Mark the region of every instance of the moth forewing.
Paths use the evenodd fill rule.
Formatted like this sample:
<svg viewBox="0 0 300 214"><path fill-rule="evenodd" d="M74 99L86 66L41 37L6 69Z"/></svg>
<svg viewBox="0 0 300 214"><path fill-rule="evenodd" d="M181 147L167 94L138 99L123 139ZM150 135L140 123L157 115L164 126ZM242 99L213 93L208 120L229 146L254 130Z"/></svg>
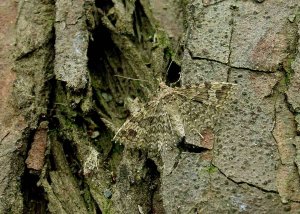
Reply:
<svg viewBox="0 0 300 214"><path fill-rule="evenodd" d="M162 83L160 89L156 95L137 113L132 115L117 132L113 140L117 141L128 147L149 148L161 150L164 145L168 145L172 148L184 137L189 140L191 144L197 145L201 145L201 138L203 139L201 131L208 127L213 128L218 119L221 107L226 104L231 97L234 84L228 83L217 82L215 83L204 83L197 85L180 88L171 88Z"/></svg>

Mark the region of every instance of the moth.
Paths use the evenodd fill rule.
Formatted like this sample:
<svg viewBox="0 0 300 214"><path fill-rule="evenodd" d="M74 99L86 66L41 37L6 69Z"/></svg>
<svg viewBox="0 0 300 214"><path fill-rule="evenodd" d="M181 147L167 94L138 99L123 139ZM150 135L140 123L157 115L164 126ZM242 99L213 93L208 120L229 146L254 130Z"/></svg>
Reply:
<svg viewBox="0 0 300 214"><path fill-rule="evenodd" d="M122 144L129 149L137 148L149 151L156 151L161 153L163 157L167 155L175 157L169 153L173 151L176 153L178 145L184 139L185 143L197 147L212 149L214 142L207 142L205 138L205 133L213 133L216 124L226 105L232 99L234 92L235 84L222 82L206 82L196 85L188 86L177 88L172 88L167 86L163 83L160 84L160 88L157 94L151 98L149 102L144 105L140 110L132 114L125 122L116 133L113 140Z"/></svg>

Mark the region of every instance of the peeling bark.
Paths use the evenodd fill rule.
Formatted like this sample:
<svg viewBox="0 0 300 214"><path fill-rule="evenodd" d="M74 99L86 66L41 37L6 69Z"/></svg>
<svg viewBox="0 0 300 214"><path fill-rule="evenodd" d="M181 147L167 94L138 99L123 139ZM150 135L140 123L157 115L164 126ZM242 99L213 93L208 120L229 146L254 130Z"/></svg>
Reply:
<svg viewBox="0 0 300 214"><path fill-rule="evenodd" d="M115 0L88 0L84 1L54 0L32 1L20 0L18 4L15 35L14 59L5 60L9 54L0 50L0 64L6 70L13 63L16 76L12 92L8 90L14 78L7 73L7 86L0 86L1 94L8 98L0 106L6 113L0 116L0 123L3 127L0 133L0 181L0 213L210 213L223 212L238 213L242 212L257 213L294 213L300 209L299 147L299 40L300 6L297 0L277 1L196 0L192 1L178 0L174 1L140 0L123 1ZM187 86L205 81L232 82L238 87L235 101L225 106L224 114L218 118L219 123L200 133L205 144L200 148L189 147L178 142L178 152L176 156L160 158L155 152L145 149L134 149L112 141L113 137L125 120L137 111L157 93L160 83L164 82L172 87ZM169 162L173 164L169 173L164 173L162 166ZM0 33L0 43L4 43ZM0 2L0 13L3 8Z"/></svg>

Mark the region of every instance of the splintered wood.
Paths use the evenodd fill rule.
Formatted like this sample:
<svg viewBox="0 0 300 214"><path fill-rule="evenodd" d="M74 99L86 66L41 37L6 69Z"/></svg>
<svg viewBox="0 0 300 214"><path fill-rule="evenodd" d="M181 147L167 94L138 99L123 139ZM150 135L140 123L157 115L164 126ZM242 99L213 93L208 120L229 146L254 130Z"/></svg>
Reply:
<svg viewBox="0 0 300 214"><path fill-rule="evenodd" d="M28 153L28 156L25 163L26 163L28 169L39 171L43 168L44 163L45 159L45 154L47 147L47 138L48 126L48 122L45 122L45 121L40 124L38 129L36 130L31 147Z"/></svg>

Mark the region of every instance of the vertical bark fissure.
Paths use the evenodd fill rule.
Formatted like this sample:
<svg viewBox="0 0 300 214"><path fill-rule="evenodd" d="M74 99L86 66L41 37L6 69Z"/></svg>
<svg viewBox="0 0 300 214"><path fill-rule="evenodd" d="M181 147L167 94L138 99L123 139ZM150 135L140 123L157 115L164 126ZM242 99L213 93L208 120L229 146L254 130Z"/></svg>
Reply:
<svg viewBox="0 0 300 214"><path fill-rule="evenodd" d="M279 182L286 181L278 192L273 187L273 177L266 181L266 176L251 183L245 176L236 174L234 164L244 167L248 165L254 173L260 173L258 167L246 161L242 163L231 150L226 155L222 149L238 148L237 152L250 155L254 154L262 158L253 159L261 168L265 157L272 154L262 146L272 146L273 139L278 145L283 144L283 150L278 149L279 155L285 148L293 153L286 160L280 159L280 163L288 173L294 173L295 164L288 161L296 158L296 143L290 149L291 141L287 138L296 128L290 124L288 132L275 129L287 121L291 121L290 112L295 116L299 113L289 101L287 91L297 71L292 65L296 60L299 43L299 33L294 36L294 29L285 30L268 24L273 17L276 4L269 10L265 7L269 2L259 1L259 6L253 1L236 2L232 1L216 0L193 1L189 10L200 11L199 18L191 17L187 25L193 28L193 38L208 47L178 44L174 54L170 39L155 23L147 0L133 0L129 1L107 0L84 1L48 0L34 1L20 1L20 9L17 26L16 65L17 80L14 91L17 104L27 120L27 128L23 134L24 146L23 151L28 157L37 140L36 135L42 122L49 121L48 141L46 146L44 167L37 170L32 169L27 164L20 182L23 196L23 213L76 213L118 213L141 212L164 213L175 208L170 202L179 201L183 198L189 200L192 195L197 200L207 193L208 201L190 202L189 210L196 212L207 204L213 209L219 210L219 205L214 206L213 194L220 192L216 200L230 201L232 196L237 197L236 192L229 192L231 188L218 189L217 176L241 189L245 186L255 192L261 201L268 201L259 194L274 193L276 200L283 194L283 203L300 201L297 197L297 186L285 177ZM185 148L190 154L180 151L175 161L168 180L159 170L157 157L148 158L149 152L132 150L115 144L111 139L122 124L132 113L128 104L133 100L139 106L143 106L157 90L160 82L164 82L170 86L180 86L181 63L179 59L184 53L190 54L191 61L199 61L199 70L192 74L204 74L208 64L208 72L214 79L217 75L212 72L225 69L224 82L238 77L241 81L236 84L248 84L250 93L246 89L241 101L247 103L240 108L232 109L232 117L241 116L240 124L231 119L224 126L234 136L233 130L253 131L254 136L235 137L241 140L240 144L220 138L233 146L224 145L211 157L204 155L196 167L194 163L198 161L196 153L209 153L203 149ZM235 47L235 43L245 45L244 41L236 41L253 26L242 26L246 21L259 24L264 20L268 29L257 29L257 40L247 39L254 44L247 48ZM255 96L261 96L266 88L273 84L273 77L277 82L271 94L262 98L262 105L266 104L266 110L248 102L255 102ZM274 124L267 139L258 129L268 127L267 133L271 124L263 124L273 119ZM223 166L217 155L224 155L224 160L232 161L232 168ZM216 15L222 16L222 12L226 12L225 19L229 17L231 29ZM258 78L267 78L266 87L256 86ZM293 27L299 22L298 14L296 18L288 17ZM269 111L267 101L274 102L273 112ZM192 187L186 174L191 176L197 187ZM197 183L200 179L209 180L207 189L201 182ZM258 200L249 197L248 202L254 205ZM266 168L273 172L270 163L265 161ZM2 136L0 143L9 138L10 134ZM231 129L231 125L241 125L241 129ZM203 41L196 36L209 34ZM166 191L166 187L174 188L174 193ZM248 168L242 168L251 178ZM187 1L181 0L181 5L188 5ZM203 29L202 23L212 29ZM178 178L187 179L177 183ZM189 164L188 169L183 169L185 164ZM235 201L227 206L236 206ZM285 23L278 18L278 23ZM238 53L245 53L245 58ZM36 160L43 161L36 155ZM293 138L300 134L295 132Z"/></svg>

